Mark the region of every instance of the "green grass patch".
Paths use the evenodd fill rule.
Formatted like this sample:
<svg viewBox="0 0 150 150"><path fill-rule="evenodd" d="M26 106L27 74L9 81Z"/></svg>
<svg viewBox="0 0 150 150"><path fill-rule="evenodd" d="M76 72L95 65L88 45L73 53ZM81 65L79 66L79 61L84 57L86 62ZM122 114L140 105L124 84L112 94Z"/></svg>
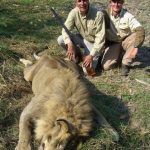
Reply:
<svg viewBox="0 0 150 150"><path fill-rule="evenodd" d="M63 55L63 51L61 47L58 46L56 39L61 33L62 28L50 11L50 7L54 7L57 12L64 19L66 18L68 13L74 6L74 1L68 0L54 1L56 0L41 0L43 1L35 0L1 0L0 3L0 125L1 129L0 134L0 150L11 150L15 148L18 138L18 124L20 113L30 98L30 83L25 82L23 78L23 65L18 61L21 56L32 60L32 52L39 50L43 50L43 53L54 55ZM128 77L120 77L120 68L104 72L100 76L90 79L90 83L87 83L92 93L92 101L97 108L101 111L108 121L118 132L120 136L119 142L113 142L112 138L106 129L101 128L97 128L92 135L82 146L81 150L133 150L131 149L140 150L149 150L150 148L150 90L149 86L137 82L136 79L142 80L149 84L150 72L150 67L148 64L149 58L149 46L148 42L149 36L149 27L147 23L147 17L150 12L149 9L145 8L150 2L145 0L139 3L137 10L135 7L136 2L128 0L126 6L133 9L134 13L137 13L141 23L143 23L146 30L146 41L144 44L142 57L146 62L145 66L132 68ZM109 1L103 0L101 1L105 7L108 2ZM96 1L92 0L93 3L100 4Z"/></svg>

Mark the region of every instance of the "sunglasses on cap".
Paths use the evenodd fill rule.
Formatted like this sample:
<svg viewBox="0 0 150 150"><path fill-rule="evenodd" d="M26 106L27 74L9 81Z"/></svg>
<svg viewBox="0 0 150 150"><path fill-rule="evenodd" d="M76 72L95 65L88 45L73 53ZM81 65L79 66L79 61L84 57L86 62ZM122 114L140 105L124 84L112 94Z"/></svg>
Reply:
<svg viewBox="0 0 150 150"><path fill-rule="evenodd" d="M125 1L123 0L111 0L112 2L117 3L123 3Z"/></svg>

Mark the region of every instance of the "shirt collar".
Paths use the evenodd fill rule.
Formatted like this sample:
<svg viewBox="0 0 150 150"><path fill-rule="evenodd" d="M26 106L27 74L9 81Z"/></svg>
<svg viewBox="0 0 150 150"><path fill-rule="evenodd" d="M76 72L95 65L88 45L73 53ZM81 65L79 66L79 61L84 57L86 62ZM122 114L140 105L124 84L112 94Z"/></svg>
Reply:
<svg viewBox="0 0 150 150"><path fill-rule="evenodd" d="M125 9L122 8L121 13L120 11L119 17L122 17L124 15Z"/></svg>
<svg viewBox="0 0 150 150"><path fill-rule="evenodd" d="M86 16L88 17L92 12L91 13L92 9L89 4L88 12Z"/></svg>

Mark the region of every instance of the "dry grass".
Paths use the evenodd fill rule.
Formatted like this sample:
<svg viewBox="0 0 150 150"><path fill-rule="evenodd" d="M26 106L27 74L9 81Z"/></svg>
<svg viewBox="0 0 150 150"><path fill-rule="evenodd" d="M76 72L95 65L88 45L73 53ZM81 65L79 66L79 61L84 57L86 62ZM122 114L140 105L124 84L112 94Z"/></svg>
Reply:
<svg viewBox="0 0 150 150"><path fill-rule="evenodd" d="M23 67L18 60L19 57L24 57L32 60L32 55L33 51L44 50L45 53L53 55L63 55L62 50L57 44L56 39L61 32L61 28L57 21L52 16L49 9L51 6L55 7L60 14L65 17L67 13L73 6L72 1L68 0L55 1L49 0L38 1L36 0L1 0L0 3L0 129L1 127L0 136L0 150L13 150L18 140L18 124L20 113L31 97L31 88L30 83L25 82L23 78ZM150 92L150 86L137 82L136 79L141 80L150 85L150 28L148 22L150 14L150 8L149 10L150 1L146 0L131 1L127 0L126 3L126 7L136 15L145 28L146 32L146 38L143 46L140 50L138 56L138 60L142 61L142 66L135 65L127 78L120 76L120 69L118 68L106 72L102 72L101 75L91 79L89 85L93 94L93 102L109 121L118 131L120 135L120 141L117 143L112 142L104 129L97 129L89 140L83 145L82 149L89 150L97 149L98 150L113 149L122 150L133 149L146 150L150 149ZM92 0L92 3L99 5L98 1ZM106 7L106 0L101 1Z"/></svg>

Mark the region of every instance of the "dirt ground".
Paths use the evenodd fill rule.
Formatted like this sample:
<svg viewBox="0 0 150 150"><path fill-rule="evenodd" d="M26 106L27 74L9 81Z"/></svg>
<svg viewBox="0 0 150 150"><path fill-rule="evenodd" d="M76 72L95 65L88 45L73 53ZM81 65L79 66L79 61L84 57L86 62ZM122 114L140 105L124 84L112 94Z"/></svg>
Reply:
<svg viewBox="0 0 150 150"><path fill-rule="evenodd" d="M59 50L60 50L56 42L56 38L61 32L61 27L55 24L54 19L49 18L49 10L45 9L44 2L47 7L47 1L39 2L39 6L37 5L32 8L32 6L22 5L21 11L20 8L21 4L16 0L15 3L13 1L2 0L0 3L0 21L4 24L0 25L0 130L0 150L12 150L16 145L18 138L18 125L20 113L32 96L31 87L31 83L26 82L23 78L23 70L24 66L18 61L19 57L24 57L33 61L32 54L34 51L43 50L52 55L62 55ZM150 27L149 23L150 17L150 0L138 0L134 1L126 0L125 7L134 14L145 28L145 40L143 45L139 50L138 57L133 65L135 69L131 71L131 76L125 79L120 77L119 73L119 69L104 73L100 76L93 79L89 79L98 89L107 95L104 99L109 99L113 100L114 96L121 101L117 104L113 101L109 102L111 104L115 103L119 108L115 109L121 109L117 112L122 113L121 105L119 105L123 100L130 112L130 125L123 125L122 122L116 127L121 135L121 142L116 144L109 141L100 141L98 134L92 141L88 141L89 145L84 149L86 150L99 149L99 144L105 145L101 149L105 150L106 149L118 149L123 150L139 149L148 150L150 147L149 137L150 129L149 108L150 104L149 99L149 94L150 87L139 83L136 83L135 78L140 78L150 85ZM91 0L92 3L98 7L106 7L106 0ZM30 10L35 16L37 12L41 12L38 17L38 21L34 20L28 20L30 17ZM8 19L3 23L4 15L9 19L16 20L11 24L7 23ZM112 114L111 109L107 108L108 115L106 115L107 119ZM70 4L66 4L60 9L70 9ZM115 122L113 116L109 121L115 126ZM125 121L127 116L124 113L120 115ZM24 19L26 21L17 20L19 17ZM136 132L138 127L142 133ZM99 97L99 92L95 97ZM13 17L13 13L17 15ZM43 26L44 30L40 30ZM19 15L17 16L18 11ZM134 135L134 138L131 136ZM116 112L114 112L115 116Z"/></svg>

